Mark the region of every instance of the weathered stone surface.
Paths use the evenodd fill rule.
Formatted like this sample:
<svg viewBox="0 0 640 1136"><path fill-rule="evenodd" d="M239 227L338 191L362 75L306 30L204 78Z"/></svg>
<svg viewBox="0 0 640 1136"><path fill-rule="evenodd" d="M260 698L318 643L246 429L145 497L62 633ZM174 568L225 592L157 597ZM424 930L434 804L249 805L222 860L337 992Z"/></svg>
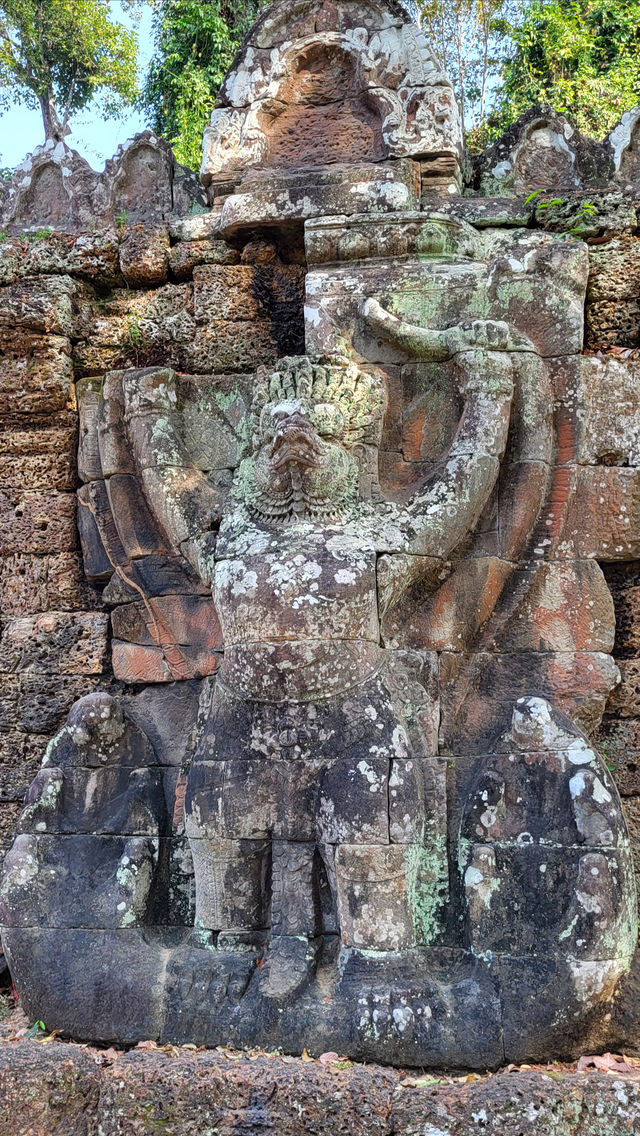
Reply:
<svg viewBox="0 0 640 1136"><path fill-rule="evenodd" d="M169 253L169 232L167 226L153 227L146 225L125 228L120 240L119 261L122 276L129 287L154 288L166 283L168 275Z"/></svg>
<svg viewBox="0 0 640 1136"><path fill-rule="evenodd" d="M16 553L29 553L40 555L71 552L76 548L77 540L75 525L75 502L72 494L42 493L12 490L6 493L0 492L0 554L5 555Z"/></svg>
<svg viewBox="0 0 640 1136"><path fill-rule="evenodd" d="M506 1072L470 1083L430 1083L434 1078L411 1078L375 1064L342 1069L338 1063L301 1062L270 1055L251 1060L234 1053L232 1061L218 1053L148 1053L140 1049L107 1062L98 1061L99 1052L58 1042L46 1045L24 1040L2 1045L0 1133L4 1136L58 1136L73 1130L79 1136L88 1136L99 1127L105 1136L116 1136L140 1123L163 1128L172 1136L195 1136L207 1124L225 1136L237 1136L237 1132L270 1124L285 1136L300 1136L307 1132L384 1136L419 1136L444 1130L452 1136L465 1136L480 1124L495 1136L519 1136L534 1114L540 1131L550 1136L626 1136L640 1115L636 1080L627 1074L577 1073L550 1069Z"/></svg>
<svg viewBox="0 0 640 1136"><path fill-rule="evenodd" d="M629 468L602 467L594 468L582 467L577 469L573 494L566 512L558 539L556 555L563 558L585 558L594 557L604 562L632 560L638 558L640 546L640 534L637 527L637 520L640 516L638 497L640 493L640 470Z"/></svg>
<svg viewBox="0 0 640 1136"><path fill-rule="evenodd" d="M210 264L218 265L239 263L240 257L239 253L223 241L214 239L183 240L171 247L169 255L169 267L172 278L178 281L189 280L192 276L195 266Z"/></svg>
<svg viewBox="0 0 640 1136"><path fill-rule="evenodd" d="M638 347L638 338L640 274L640 242L634 237L630 236L611 241L607 244L590 250L590 270L586 316L586 345L591 348L605 348L616 345L624 347Z"/></svg>
<svg viewBox="0 0 640 1136"><path fill-rule="evenodd" d="M581 193L573 191L559 200L554 193L535 196L535 221L540 228L550 231L569 234L573 238L582 240L615 236L635 231L637 224L636 211L629 199L618 192L597 193L593 192Z"/></svg>
<svg viewBox="0 0 640 1136"><path fill-rule="evenodd" d="M75 451L76 430L72 427L65 430L61 429L29 431L0 431L0 484L7 489L20 489L27 484L32 490L68 491L75 488L77 477L75 467Z"/></svg>
<svg viewBox="0 0 640 1136"><path fill-rule="evenodd" d="M0 671L11 672L59 673L73 675L98 674L102 672L107 643L108 615L101 613L69 613L49 612L34 616L10 620L4 625L0 646Z"/></svg>
<svg viewBox="0 0 640 1136"><path fill-rule="evenodd" d="M3 417L35 415L45 415L70 409L73 405L71 346L67 338L60 336L49 336L45 337L28 332L17 334L13 328L10 335L0 335L0 413Z"/></svg>
<svg viewBox="0 0 640 1136"><path fill-rule="evenodd" d="M632 1038L634 1017L617 1018L635 940L634 887L626 828L608 765L635 813L640 765L637 606L637 514L638 417L635 343L636 210L619 177L635 178L635 118L602 144L585 142L560 115L534 110L477 163L477 188L514 196L457 197L461 140L451 88L419 34L392 0L383 11L363 0L274 5L258 22L222 88L204 150L211 210L191 176L149 132L130 141L98 176L63 146L44 148L0 194L8 237L0 246L2 457L0 704L0 837L45 741L80 695L32 783L2 882L3 938L29 1013L86 1038L322 1049L405 1064L497 1068L502 1061L567 1055ZM71 346L79 407L79 518L85 573L105 590L101 599L78 579L73 512L75 417ZM597 731L604 708L603 763L579 730ZM34 231L38 198L60 232ZM588 347L620 350L583 356L586 297ZM112 608L110 669L104 603ZM124 699L91 693L99 681ZM94 231L81 232L92 200Z"/></svg>
<svg viewBox="0 0 640 1136"><path fill-rule="evenodd" d="M39 233L10 237L0 244L0 283L9 283L17 277L40 275L68 275L92 282L97 282L102 286L114 286L122 282L118 257L118 232L113 227L97 231L90 230L78 235L43 230Z"/></svg>
<svg viewBox="0 0 640 1136"><path fill-rule="evenodd" d="M58 336L70 336L77 332L79 320L78 303L83 297L82 286L73 281L70 276L27 277L0 289L0 332L6 333L6 328L18 328L28 332Z"/></svg>
<svg viewBox="0 0 640 1136"><path fill-rule="evenodd" d="M228 179L247 167L316 165L410 155L448 154L459 160L461 153L460 124L448 79L441 73L423 36L402 16L389 23L372 5L361 4L356 20L361 38L358 52L348 31L354 16L345 23L336 6L325 2L319 15L309 7L298 13L292 26L286 4L275 5L260 26L255 44L246 46L222 88L205 137L202 172L205 181ZM392 126L388 108L395 111Z"/></svg>
<svg viewBox="0 0 640 1136"><path fill-rule="evenodd" d="M543 189L571 191L579 187L590 188L607 185L613 174L612 152L608 146L583 137L568 119L548 106L538 106L524 112L499 141L477 156L474 162L473 186L485 195L512 196Z"/></svg>
<svg viewBox="0 0 640 1136"><path fill-rule="evenodd" d="M603 720L597 735L598 746L613 773L620 793L625 797L640 793L640 722L635 718L620 720L607 715Z"/></svg>
<svg viewBox="0 0 640 1136"><path fill-rule="evenodd" d="M43 227L56 229L56 234L93 231L95 227L143 221L158 221L173 211L189 213L192 208L203 210L207 200L193 173L177 163L168 144L146 130L120 146L114 158L109 160L102 174L96 173L82 156L62 142L48 141L26 157L7 186L0 202L0 219L12 233L24 233L25 229L33 229L38 240L47 235Z"/></svg>

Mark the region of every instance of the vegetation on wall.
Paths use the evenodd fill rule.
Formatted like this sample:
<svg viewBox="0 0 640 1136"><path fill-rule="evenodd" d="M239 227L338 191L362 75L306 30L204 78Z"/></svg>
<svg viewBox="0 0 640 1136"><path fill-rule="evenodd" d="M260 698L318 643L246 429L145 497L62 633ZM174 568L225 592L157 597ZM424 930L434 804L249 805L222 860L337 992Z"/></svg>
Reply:
<svg viewBox="0 0 640 1136"><path fill-rule="evenodd" d="M147 111L150 124L157 133L169 140L179 161L196 170L200 165L202 134L210 116L217 92L232 61L235 51L261 8L260 0L154 0L154 28L155 50L144 87L143 104Z"/></svg>
<svg viewBox="0 0 640 1136"><path fill-rule="evenodd" d="M72 116L97 98L100 112L105 118L117 115L136 98L136 65L137 45L135 32L111 18L111 7L108 0L0 0L0 111L15 103L41 109L46 139L60 140L70 133L69 123Z"/></svg>
<svg viewBox="0 0 640 1136"><path fill-rule="evenodd" d="M525 109L542 102L569 116L586 135L602 139L624 112L640 102L640 0L530 0L525 4L504 0L422 0L416 7L419 21L452 79L464 115L470 147L480 149L501 134Z"/></svg>
<svg viewBox="0 0 640 1136"><path fill-rule="evenodd" d="M502 65L502 81L496 93L496 106L491 123L493 135L499 134L525 110L535 103L546 103L569 116L585 135L601 138L614 126L624 112L640 101L640 0L542 0L534 0L526 7L520 27L511 27L510 35L513 46Z"/></svg>

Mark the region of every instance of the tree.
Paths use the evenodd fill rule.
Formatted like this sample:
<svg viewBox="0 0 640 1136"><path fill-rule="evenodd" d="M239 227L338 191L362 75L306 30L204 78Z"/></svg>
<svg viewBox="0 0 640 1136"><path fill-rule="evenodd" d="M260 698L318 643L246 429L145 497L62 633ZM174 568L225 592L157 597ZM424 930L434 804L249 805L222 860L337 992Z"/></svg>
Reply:
<svg viewBox="0 0 640 1136"><path fill-rule="evenodd" d="M497 110L492 121L494 135L502 131L526 109L536 103L546 103L572 118L583 133L600 138L617 122L621 115L640 101L640 0L532 0L525 9L520 26L509 29L515 48L503 67L503 81L497 93Z"/></svg>
<svg viewBox="0 0 640 1136"><path fill-rule="evenodd" d="M142 102L148 114L150 124L157 133L169 140L179 161L193 168L199 167L203 131L208 122L217 92L232 61L236 49L264 2L258 0L154 0L154 23L155 53L145 82Z"/></svg>
<svg viewBox="0 0 640 1136"><path fill-rule="evenodd" d="M74 113L84 108L100 93L104 93L102 112L105 117L118 113L124 104L130 104L136 95L136 35L123 24L111 20L109 0L0 0L0 106L5 108L12 102L41 107L46 139L60 140L70 133L69 120Z"/></svg>
<svg viewBox="0 0 640 1136"><path fill-rule="evenodd" d="M492 91L495 86L507 49L508 37L517 18L520 5L514 0L419 0L416 6L418 19L434 51L453 82L470 143L481 137L490 105Z"/></svg>

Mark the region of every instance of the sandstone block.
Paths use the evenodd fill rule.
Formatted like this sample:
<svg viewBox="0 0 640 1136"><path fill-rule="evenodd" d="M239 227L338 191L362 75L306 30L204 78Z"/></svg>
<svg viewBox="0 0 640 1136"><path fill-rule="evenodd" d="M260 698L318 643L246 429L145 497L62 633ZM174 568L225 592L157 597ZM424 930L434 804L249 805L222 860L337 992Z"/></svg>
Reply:
<svg viewBox="0 0 640 1136"><path fill-rule="evenodd" d="M129 558L136 558L168 551L166 541L150 511L138 482L135 478L127 474L116 474L105 482L111 513L121 542Z"/></svg>
<svg viewBox="0 0 640 1136"><path fill-rule="evenodd" d="M23 733L12 732L7 734L0 734L0 802L13 801L21 802L32 780L40 766L44 751L44 743L42 738Z"/></svg>
<svg viewBox="0 0 640 1136"><path fill-rule="evenodd" d="M612 717L607 714L603 720L597 735L597 745L616 782L619 791L623 797L640 794L640 718L620 718Z"/></svg>
<svg viewBox="0 0 640 1136"><path fill-rule="evenodd" d="M16 329L57 336L72 336L77 329L77 318L76 301L82 294L82 287L68 276L49 276L45 277L27 277L0 289L0 335L8 329Z"/></svg>
<svg viewBox="0 0 640 1136"><path fill-rule="evenodd" d="M549 652L522 651L502 654L476 653L470 661L453 653L442 652L440 666L440 681L442 714L441 737L446 749L457 754L478 753L491 746L509 718L516 699L534 694L546 698L588 734L594 731L600 722L608 696L617 679L617 668L609 654L594 652Z"/></svg>
<svg viewBox="0 0 640 1136"><path fill-rule="evenodd" d="M78 434L77 471L82 483L102 477L102 469L98 441L98 425L103 381L101 377L90 377L79 381L76 385L76 396L78 408L79 427Z"/></svg>
<svg viewBox="0 0 640 1136"><path fill-rule="evenodd" d="M133 227L126 228L120 243L119 260L121 272L128 286L138 288L152 288L166 283L168 277L169 255L169 232L166 226L157 227L140 224Z"/></svg>
<svg viewBox="0 0 640 1136"><path fill-rule="evenodd" d="M304 291L304 271L299 265L276 266L243 264L226 266L210 265L197 267L194 271L194 310L197 323L204 323L214 320L251 320L273 316L283 316L289 308L292 315L301 314Z"/></svg>
<svg viewBox="0 0 640 1136"><path fill-rule="evenodd" d="M61 336L44 337L27 331L17 330L8 333L0 328L0 416L48 415L65 411L73 406L71 347L69 340Z"/></svg>
<svg viewBox="0 0 640 1136"><path fill-rule="evenodd" d="M602 301L626 301L637 300L640 293L640 239L630 235L612 240L603 245L589 246L589 276L587 292L587 308Z"/></svg>
<svg viewBox="0 0 640 1136"><path fill-rule="evenodd" d="M173 647L169 645L165 647L145 646L124 642L114 639L112 643L112 662L114 677L129 683L162 683L185 679L199 678L214 673L219 665L221 657L219 653L205 648L191 647Z"/></svg>
<svg viewBox="0 0 640 1136"><path fill-rule="evenodd" d="M98 679L60 673L42 674L32 671L18 675L3 675L2 679L6 697L9 702L13 694L17 708L16 719L16 727L30 733L51 736L62 726L73 703L79 698L95 689Z"/></svg>
<svg viewBox="0 0 640 1136"><path fill-rule="evenodd" d="M567 508L558 541L556 555L562 557L596 558L601 561L632 560L640 557L640 470L614 467L579 467L575 476L575 487Z"/></svg>
<svg viewBox="0 0 640 1136"><path fill-rule="evenodd" d="M584 409L582 414L583 434L578 454L581 463L628 466L640 466L640 367L637 360L620 360L610 357L602 359L586 357L581 359L580 376L583 387Z"/></svg>
<svg viewBox="0 0 640 1136"><path fill-rule="evenodd" d="M181 345L175 354L181 362L181 369L197 373L229 373L234 371L243 372L254 370L261 364L269 365L275 362L280 353L279 345L274 337L274 329L268 320L243 321L221 321L196 328L190 341Z"/></svg>
<svg viewBox="0 0 640 1136"><path fill-rule="evenodd" d="M531 589L500 637L516 649L563 651L610 651L613 647L615 628L615 615L612 598L599 565L593 560L561 563L550 563L540 567Z"/></svg>
<svg viewBox="0 0 640 1136"><path fill-rule="evenodd" d="M205 597L190 595L166 596L149 598L146 605L142 603L125 604L114 608L111 617L114 637L144 646L166 643L197 646L214 650L222 650L222 633L213 601Z"/></svg>
<svg viewBox="0 0 640 1136"><path fill-rule="evenodd" d="M612 692L607 704L607 711L612 714L616 714L626 718L640 717L640 659L616 659L620 671L621 681Z"/></svg>
<svg viewBox="0 0 640 1136"><path fill-rule="evenodd" d="M202 265L237 265L240 260L240 254L234 249L223 241L213 239L182 240L171 248L169 256L169 265L171 276L178 281L185 281L191 278L196 267Z"/></svg>
<svg viewBox="0 0 640 1136"><path fill-rule="evenodd" d="M39 612L48 611L99 610L101 603L100 594L89 585L84 574L78 553L71 552L48 556L37 556L26 553L13 553L0 560L0 614L5 618L33 615Z"/></svg>
<svg viewBox="0 0 640 1136"><path fill-rule="evenodd" d="M0 433L0 484L7 489L22 489L28 486L30 490L68 491L74 489L77 481L75 453L76 443L76 430L72 426L66 429L7 431Z"/></svg>
<svg viewBox="0 0 640 1136"><path fill-rule="evenodd" d="M71 494L52 493L48 494L28 491L19 492L14 490L7 493L0 492L0 556L15 553L29 553L41 555L74 551L77 544L75 521L75 497Z"/></svg>
<svg viewBox="0 0 640 1136"><path fill-rule="evenodd" d="M591 302L587 307L585 317L585 345L592 349L605 349L612 346L635 348L640 345L640 300L617 300L608 299Z"/></svg>
<svg viewBox="0 0 640 1136"><path fill-rule="evenodd" d="M44 275L69 275L92 282L99 281L101 286L111 286L122 282L118 260L118 235L115 229L109 228L99 231L86 231L80 234L54 232L42 237L31 235L11 237L0 245L0 284L10 283L17 277Z"/></svg>
<svg viewBox="0 0 640 1136"><path fill-rule="evenodd" d="M607 584L613 596L616 615L616 624L615 653L616 659L640 657L640 562L633 562L604 565L604 572Z"/></svg>
<svg viewBox="0 0 640 1136"><path fill-rule="evenodd" d="M38 674L90 675L102 673L107 646L108 618L107 613L70 613L49 612L32 616L10 620L5 624L0 642L0 670L7 672L32 672Z"/></svg>

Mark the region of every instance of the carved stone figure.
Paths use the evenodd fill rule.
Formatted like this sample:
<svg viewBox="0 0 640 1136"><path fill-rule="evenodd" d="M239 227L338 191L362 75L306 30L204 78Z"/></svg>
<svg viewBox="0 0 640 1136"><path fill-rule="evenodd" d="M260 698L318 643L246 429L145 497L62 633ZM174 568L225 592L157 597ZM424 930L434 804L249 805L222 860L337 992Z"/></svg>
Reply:
<svg viewBox="0 0 640 1136"><path fill-rule="evenodd" d="M167 315L167 293L157 289L147 367L113 353L103 376L80 381L79 522L86 572L111 610L113 682L75 704L29 792L0 888L2 940L27 1007L53 1028L104 1040L255 1044L420 1065L495 1067L505 1061L571 1054L606 1038L606 1014L634 951L637 915L629 839L613 778L589 740L615 680L612 603L598 560L616 559L624 534L605 539L581 516L594 481L582 459L583 347L587 256L584 244L526 228L471 224L455 214L465 201L429 196L458 188L459 127L447 79L439 74L423 38L394 3L303 0L292 13L282 0L256 25L222 91L204 147L212 213L172 223L179 234L193 224L216 232L181 287L184 309ZM181 280L193 249L172 260ZM354 152L347 150L355 119L363 125Z"/></svg>

